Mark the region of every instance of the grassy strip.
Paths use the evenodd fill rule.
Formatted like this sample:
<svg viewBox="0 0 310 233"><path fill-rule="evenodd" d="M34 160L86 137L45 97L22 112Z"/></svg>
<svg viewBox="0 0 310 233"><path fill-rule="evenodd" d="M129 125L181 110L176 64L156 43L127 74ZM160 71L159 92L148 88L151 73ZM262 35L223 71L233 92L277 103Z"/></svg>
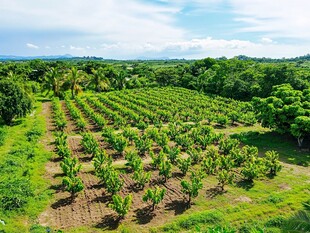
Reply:
<svg viewBox="0 0 310 233"><path fill-rule="evenodd" d="M49 185L43 177L45 172L44 164L50 159L51 154L45 150L43 145L39 143L40 138L44 135L46 130L45 118L39 114L42 110L42 104L37 102L35 112L27 117L20 120L16 125L7 128L7 137L4 145L0 147L0 175L1 179L0 200L0 218L3 222L0 226L0 232L29 232L32 225L39 214L46 206L53 192L49 189Z"/></svg>

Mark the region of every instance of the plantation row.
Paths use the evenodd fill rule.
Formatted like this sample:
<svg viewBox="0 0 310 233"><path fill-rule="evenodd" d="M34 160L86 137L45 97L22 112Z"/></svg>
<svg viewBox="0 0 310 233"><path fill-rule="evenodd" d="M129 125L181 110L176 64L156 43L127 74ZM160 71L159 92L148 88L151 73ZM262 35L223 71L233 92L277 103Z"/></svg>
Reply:
<svg viewBox="0 0 310 233"><path fill-rule="evenodd" d="M230 124L234 124L238 122L243 124L250 125L257 123L250 104L248 103L226 99L219 97L214 98L203 95L193 91L179 88L162 88L160 89L143 89L134 91L130 90L114 92L93 96L86 96L86 98L76 97L74 101L70 100L68 96L65 97L66 105L70 112L70 114L75 121L78 128L83 130L86 126L86 123L79 111L81 111L101 128L109 124L113 124L117 127L122 127L128 124L143 129L147 128L149 124L159 125L173 121L190 122L199 123L197 122L205 121L209 124L213 123L223 126Z"/></svg>
<svg viewBox="0 0 310 233"><path fill-rule="evenodd" d="M116 132L112 127L102 125L102 137L116 152L125 157L130 177L135 183L136 189L143 190L145 186L152 178L152 174L157 171L162 179L160 183L166 183L172 176L173 172L181 172L184 178L180 183L180 189L187 197L189 207L193 198L198 196L198 191L203 188L203 179L209 175L217 176L219 186L223 191L225 185L234 183L244 179L250 181L262 175L275 175L281 168L278 159L278 154L273 151L267 152L265 158L259 158L257 148L248 146L241 147L238 139L225 138L223 134L217 134L211 126L198 124L186 124L177 122L169 123L166 128L161 125L157 128L151 127L142 130L138 130L127 126ZM109 206L117 212L121 219L128 213L133 197L129 195L123 199L118 193L122 190L124 182L118 169L114 168L112 156L105 149L100 147L99 143L91 133L82 132L81 144L85 154L91 154L96 175L108 193L114 195ZM67 136L62 132L57 132L55 142L58 155L62 158L61 167L64 174L63 184L74 198L77 193L83 190L82 180L77 175L81 168L77 158L73 157L67 142ZM151 200L152 211L164 198L166 190L157 186L147 189L143 197L143 201ZM83 119L78 108L74 106L70 100L66 99L67 106L73 118L77 121ZM153 171L147 171L142 158L150 156ZM55 124L61 114L57 113L60 108L54 108ZM86 103L79 98L76 102Z"/></svg>

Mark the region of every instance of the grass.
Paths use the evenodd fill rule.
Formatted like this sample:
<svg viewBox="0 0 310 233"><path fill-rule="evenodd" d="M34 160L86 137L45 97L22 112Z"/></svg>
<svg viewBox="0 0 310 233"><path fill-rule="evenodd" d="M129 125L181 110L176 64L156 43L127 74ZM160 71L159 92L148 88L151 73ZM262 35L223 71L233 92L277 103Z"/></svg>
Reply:
<svg viewBox="0 0 310 233"><path fill-rule="evenodd" d="M290 220L296 220L303 209L303 203L309 200L310 189L309 178L309 172L306 167L309 163L310 152L301 151L297 148L295 140L290 137L280 135L258 125L252 126L241 126L216 129L216 132L221 132L238 138L245 144L257 146L262 155L268 150L275 150L279 152L280 158L283 163L283 170L276 176L272 178L264 177L255 180L253 184L239 182L234 186L227 186L225 192L218 192L213 190L217 185L217 179L211 176L204 179L204 186L198 197L194 199L194 205L183 213L167 220L166 225L150 228L150 226L140 226L133 222L122 224L118 227L117 232L139 232L142 227L142 232L211 232L210 228L218 228L225 227L243 232L280 232L283 224ZM9 212L0 209L0 220L4 221L5 225L0 224L0 232L28 232L35 233L46 232L47 228L37 224L36 219L52 198L52 192L49 188L49 184L43 178L45 171L44 166L51 154L46 152L40 140L43 136L36 137L45 131L45 119L40 115L42 108L41 103L37 103L35 114L21 120L19 124L5 128L4 144L0 148L0 182L11 177L24 177L28 179L33 191L33 195L27 198L27 202L23 208ZM102 230L86 226L67 230L66 233L81 232L102 232ZM17 161L20 166L2 166ZM22 156L16 156L17 152L22 152ZM33 140L36 142L28 142Z"/></svg>
<svg viewBox="0 0 310 233"><path fill-rule="evenodd" d="M291 136L287 135L281 135L275 132L267 131L251 131L245 132L239 132L233 135L233 136L238 138L245 144L258 147L259 150L262 154L269 150L273 150L277 151L280 155L280 160L287 163L299 165L304 166L309 166L310 160L310 151L303 151L298 148L296 139Z"/></svg>
<svg viewBox="0 0 310 233"><path fill-rule="evenodd" d="M26 118L18 120L19 123L7 128L7 133L4 145L0 146L0 166L1 184L9 183L10 185L0 191L1 204L0 209L0 218L6 225L0 224L0 232L29 232L32 224L34 224L39 213L43 211L51 197L52 193L49 189L49 184L43 177L45 172L44 165L49 159L50 153L45 150L43 145L39 141L45 132L45 120L40 114L43 106L38 102L33 113ZM7 200L3 197L8 197L16 203L18 199L23 201L23 204L12 210L6 210L4 205ZM20 186L25 181L25 188ZM12 184L15 184L12 189ZM26 192L26 187L29 193Z"/></svg>
<svg viewBox="0 0 310 233"><path fill-rule="evenodd" d="M210 186L216 186L217 182L215 177L208 177L205 181L204 185L205 187L197 198L193 207L163 226L153 229L154 232L191 232L195 231L208 232L209 227L224 226L231 226L239 232L282 232L281 227L286 226L290 219L294 219L303 208L303 204L309 199L310 190L309 177L309 172L306 167L309 163L309 152L303 152L298 149L295 142L292 138L275 133L256 125L249 127L244 127L216 129L217 132L221 132L239 138L245 144L257 146L261 155L270 150L275 150L279 152L280 158L283 162L283 169L278 175L272 178L262 177L254 181L254 185L239 184L227 187L227 192L217 194L211 198L206 195ZM206 222L207 216L215 214L214 222Z"/></svg>

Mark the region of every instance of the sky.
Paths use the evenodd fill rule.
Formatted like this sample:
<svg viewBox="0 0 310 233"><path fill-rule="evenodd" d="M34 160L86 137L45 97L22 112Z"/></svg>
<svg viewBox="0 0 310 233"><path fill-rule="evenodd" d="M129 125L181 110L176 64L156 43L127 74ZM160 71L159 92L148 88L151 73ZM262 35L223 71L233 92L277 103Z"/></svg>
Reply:
<svg viewBox="0 0 310 233"><path fill-rule="evenodd" d="M208 57L233 57L239 55L276 58L301 56L310 53L310 0L177 0L51 0L0 0L0 55L34 56L70 54L74 56L96 56L108 59L164 58L197 59Z"/></svg>

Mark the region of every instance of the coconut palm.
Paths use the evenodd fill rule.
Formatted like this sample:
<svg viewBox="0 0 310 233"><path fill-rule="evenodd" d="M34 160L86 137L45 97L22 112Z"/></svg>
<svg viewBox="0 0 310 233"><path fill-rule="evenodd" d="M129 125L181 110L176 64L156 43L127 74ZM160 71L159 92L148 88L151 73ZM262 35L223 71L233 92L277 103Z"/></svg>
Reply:
<svg viewBox="0 0 310 233"><path fill-rule="evenodd" d="M48 95L51 90L53 91L54 95L54 96L58 97L60 96L60 92L61 88L63 82L61 72L56 68L53 67L46 73L45 78L45 86L48 90L47 94L45 95Z"/></svg>
<svg viewBox="0 0 310 233"><path fill-rule="evenodd" d="M92 69L92 73L93 73L91 77L92 77L91 82L95 87L96 91L99 91L97 92L108 90L110 86L110 82L108 78L106 77L104 69L101 67L97 69L98 70Z"/></svg>
<svg viewBox="0 0 310 233"><path fill-rule="evenodd" d="M72 67L69 71L66 76L67 76L67 80L69 81L71 93L72 93L72 97L73 97L77 94L82 91L82 86L81 88L80 84L82 81L86 76L86 75L83 71L79 70L75 67Z"/></svg>

